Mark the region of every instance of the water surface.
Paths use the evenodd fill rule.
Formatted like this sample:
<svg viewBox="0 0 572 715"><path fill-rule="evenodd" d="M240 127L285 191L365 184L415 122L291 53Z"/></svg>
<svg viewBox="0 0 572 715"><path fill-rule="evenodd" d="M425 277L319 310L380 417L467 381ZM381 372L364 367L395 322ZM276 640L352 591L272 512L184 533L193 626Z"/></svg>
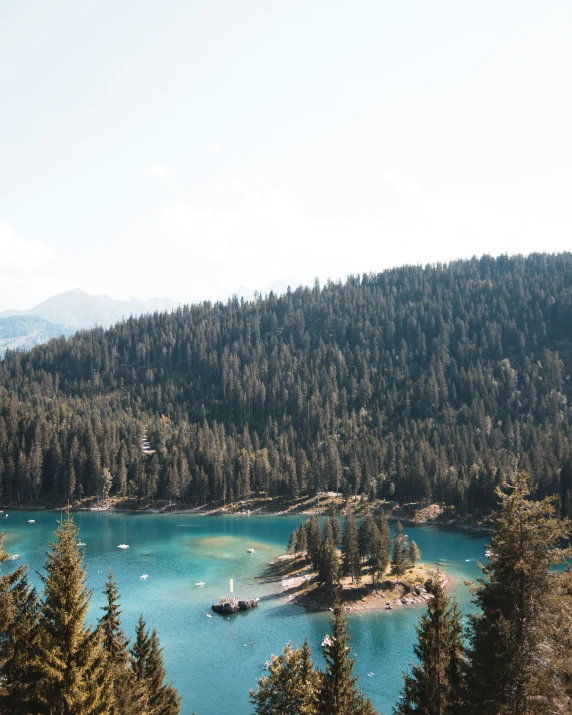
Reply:
<svg viewBox="0 0 572 715"><path fill-rule="evenodd" d="M274 653L279 653L288 640L299 646L307 635L316 659L321 663L320 643L328 627L328 614L313 614L275 597L276 586L259 578L270 560L284 551L289 533L300 523L300 517L268 516L129 515L108 513L78 513L73 516L80 527L88 568L89 585L95 590L89 617L98 619L104 600L102 593L109 569L113 570L121 595L123 628L131 638L140 612L149 625L157 629L163 648L168 675L183 697L182 715L247 715L252 712L248 693L263 672L263 663ZM349 618L360 684L380 713L390 713L399 695L402 671L407 668L415 639L415 625L424 608L420 606L387 611L352 614ZM478 576L477 559L483 560L484 537L431 527L406 526L404 530L419 545L425 563L440 563L452 580L451 588L465 613L470 609L470 594L463 581ZM0 525L6 533L5 550L19 554L18 562L30 565L32 581L40 587L38 572L42 572L47 541L52 539L59 515L55 513L13 512ZM229 579L234 578L235 595L261 597L259 609L227 617L204 615L221 595L228 595ZM121 543L129 544L127 551L116 548ZM204 588L194 585L204 580Z"/></svg>

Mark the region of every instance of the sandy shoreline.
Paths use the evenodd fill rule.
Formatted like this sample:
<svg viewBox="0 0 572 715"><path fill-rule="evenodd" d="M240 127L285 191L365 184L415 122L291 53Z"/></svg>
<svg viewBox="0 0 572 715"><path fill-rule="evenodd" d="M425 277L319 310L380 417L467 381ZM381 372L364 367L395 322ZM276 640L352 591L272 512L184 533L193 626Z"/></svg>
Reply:
<svg viewBox="0 0 572 715"><path fill-rule="evenodd" d="M342 590L344 611L351 612L398 609L407 606L424 606L433 596L427 592L426 584L436 569L425 564L420 564L399 579L386 574L382 582L376 586L366 583L354 588L346 581ZM331 610L321 600L319 592L314 586L315 574L308 565L303 565L294 574L284 573L295 562L291 555L282 555L269 564L270 572L274 574L277 587L275 594L284 601L315 611L324 611ZM443 584L447 587L451 580L444 572L440 571Z"/></svg>

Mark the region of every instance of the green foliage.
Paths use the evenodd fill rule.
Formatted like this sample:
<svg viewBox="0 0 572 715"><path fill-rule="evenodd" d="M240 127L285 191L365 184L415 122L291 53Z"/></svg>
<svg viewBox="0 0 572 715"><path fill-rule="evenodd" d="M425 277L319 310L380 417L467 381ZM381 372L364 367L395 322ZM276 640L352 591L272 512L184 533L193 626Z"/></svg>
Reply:
<svg viewBox="0 0 572 715"><path fill-rule="evenodd" d="M408 557L409 546L407 540L407 536L403 535L403 530L401 522L398 521L396 525L394 536L391 563L393 573L399 577L404 575L409 563L409 555Z"/></svg>
<svg viewBox="0 0 572 715"><path fill-rule="evenodd" d="M415 541L413 541L408 544L407 551L407 562L410 567L414 567L421 557L421 553Z"/></svg>
<svg viewBox="0 0 572 715"><path fill-rule="evenodd" d="M570 464L572 383L566 380L570 367L572 328L572 254L475 259L422 268L412 266L351 278L343 285L307 288L252 302L207 303L125 321L106 331L97 329L52 341L27 352L8 352L0 367L0 469L4 501L105 495L111 474L110 494L153 499L170 498L201 505L210 500L223 502L261 492L282 499L340 488L347 494L371 494L405 503L432 500L461 511L490 512L495 506L495 489L515 466L528 470L538 497L557 493L568 511L572 487ZM141 436L147 435L154 454L142 451Z"/></svg>
<svg viewBox="0 0 572 715"><path fill-rule="evenodd" d="M355 516L349 512L344 519L344 528L342 536L342 573L346 576L351 576L353 583L359 583L361 578L360 555L358 533Z"/></svg>
<svg viewBox="0 0 572 715"><path fill-rule="evenodd" d="M255 707L255 715L318 715L317 704L317 698L320 676L320 672L314 669L310 648L306 639L302 648L293 649L291 643L287 644L280 656L272 655L268 668L268 675L259 679L256 691L250 690L251 701Z"/></svg>
<svg viewBox="0 0 572 715"><path fill-rule="evenodd" d="M136 629L136 638L131 651L133 670L136 676L144 688L146 705L149 715L178 715L180 711L180 697L172 685L164 682L166 674L163 662L162 653L155 629L149 636L145 622L141 614Z"/></svg>
<svg viewBox="0 0 572 715"><path fill-rule="evenodd" d="M27 582L27 567L21 566L12 572L0 577L0 713L27 713L32 699L32 687L33 683L29 669L29 655L37 646L38 600L35 591ZM3 549L4 534L0 534L0 565L10 557Z"/></svg>
<svg viewBox="0 0 572 715"><path fill-rule="evenodd" d="M45 567L46 575L42 577L44 592L41 605L37 648L31 663L37 679L34 689L34 695L40 710L55 715L72 715L80 712L86 715L108 715L111 706L106 656L101 644L101 631L85 625L85 621L92 595L86 584L87 580L86 571L77 544L78 528L68 514L60 520L56 533L56 541L50 544Z"/></svg>
<svg viewBox="0 0 572 715"><path fill-rule="evenodd" d="M476 587L475 605L480 609L471 619L468 682L472 712L518 715L555 711L555 704L571 692L564 673L552 667L554 647L562 635L566 641L570 622L567 600L555 601L554 592L562 591L561 580L569 577L566 572L560 575L551 572L551 566L561 563L571 550L561 548L570 533L570 524L556 517L556 500L550 497L536 503L530 500L531 491L526 473L509 479L505 491L497 491L500 507L491 541L491 562L482 568L484 575Z"/></svg>
<svg viewBox="0 0 572 715"><path fill-rule="evenodd" d="M375 715L373 708L357 687L357 677L353 675L353 671L355 663L351 656L352 648L350 643L347 625L343 616L341 604L336 601L331 619L332 635L325 638L323 645L323 653L325 661L325 671L321 679L319 694L319 715Z"/></svg>
<svg viewBox="0 0 572 715"><path fill-rule="evenodd" d="M413 650L418 661L404 677L404 685L400 701L394 711L396 715L412 715L417 712L427 715L452 715L463 712L462 708L463 678L462 669L464 662L462 631L460 616L455 600L446 596L442 582L442 574L436 573L429 588L433 597L429 602L426 615L422 616L416 629L418 641Z"/></svg>

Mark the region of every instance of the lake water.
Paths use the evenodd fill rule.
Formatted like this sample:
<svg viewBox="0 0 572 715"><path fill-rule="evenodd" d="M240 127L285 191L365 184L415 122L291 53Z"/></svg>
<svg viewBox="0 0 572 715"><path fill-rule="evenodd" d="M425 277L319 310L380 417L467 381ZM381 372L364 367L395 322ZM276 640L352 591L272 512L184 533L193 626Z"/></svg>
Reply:
<svg viewBox="0 0 572 715"><path fill-rule="evenodd" d="M271 653L279 653L289 639L298 646L307 635L316 660L321 664L320 643L328 627L328 613L313 614L275 597L276 585L259 580L268 562L284 551L288 536L300 521L300 517L264 516L125 515L108 513L78 513L73 515L80 528L80 540L86 543L85 551L90 585L95 591L89 616L97 618L104 600L102 593L110 567L122 593L123 628L131 638L140 612L149 626L157 629L163 648L168 675L183 697L182 713L204 715L247 715L253 711L248 698ZM352 614L349 619L360 684L379 712L389 714L400 693L402 671L407 668L415 639L415 624L425 608L409 606L398 610ZM404 531L419 544L424 563L440 563L452 581L450 592L455 594L464 612L470 610L470 593L462 581L478 577L477 559L483 560L485 537L430 527L405 526ZM5 550L19 554L18 562L30 566L32 580L39 588L47 541L53 539L58 513L10 512L0 525L6 534ZM204 615L221 595L228 595L229 579L233 577L236 595L261 597L259 609L227 617ZM131 546L126 551L116 548L122 542ZM204 580L204 588L194 585Z"/></svg>

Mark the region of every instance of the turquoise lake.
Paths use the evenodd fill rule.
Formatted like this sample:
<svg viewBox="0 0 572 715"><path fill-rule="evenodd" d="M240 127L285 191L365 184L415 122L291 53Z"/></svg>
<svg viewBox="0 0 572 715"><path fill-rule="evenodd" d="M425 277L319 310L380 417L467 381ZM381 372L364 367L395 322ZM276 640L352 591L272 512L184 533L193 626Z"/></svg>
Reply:
<svg viewBox="0 0 572 715"><path fill-rule="evenodd" d="M320 643L329 625L327 613L310 613L277 597L275 584L260 579L269 561L284 551L288 536L300 521L300 517L270 516L131 515L107 513L78 513L73 515L81 530L90 585L94 592L90 615L94 619L99 617L104 584L111 567L122 595L122 623L127 636L132 638L139 613L143 613L149 627L155 627L161 639L168 676L183 696L182 713L204 715L247 715L252 712L248 693L263 673L263 663L274 653L279 653L289 639L298 646L307 635L317 662L321 665ZM425 608L408 606L398 610L350 614L349 621L360 684L379 712L388 715L398 698L404 671L413 655L415 624ZM477 559L484 561L484 536L431 527L406 526L404 531L418 543L424 563L439 563L451 580L450 593L455 594L464 613L471 611L470 592L462 581L478 577ZM20 555L16 563L29 565L31 580L40 588L38 573L42 571L47 541L52 540L59 515L53 512L14 512L2 520L6 551ZM221 595L228 595L229 579L233 577L236 595L261 597L259 609L227 617L204 615ZM128 544L130 549L118 550L118 544ZM198 581L206 582L204 587L195 587Z"/></svg>

